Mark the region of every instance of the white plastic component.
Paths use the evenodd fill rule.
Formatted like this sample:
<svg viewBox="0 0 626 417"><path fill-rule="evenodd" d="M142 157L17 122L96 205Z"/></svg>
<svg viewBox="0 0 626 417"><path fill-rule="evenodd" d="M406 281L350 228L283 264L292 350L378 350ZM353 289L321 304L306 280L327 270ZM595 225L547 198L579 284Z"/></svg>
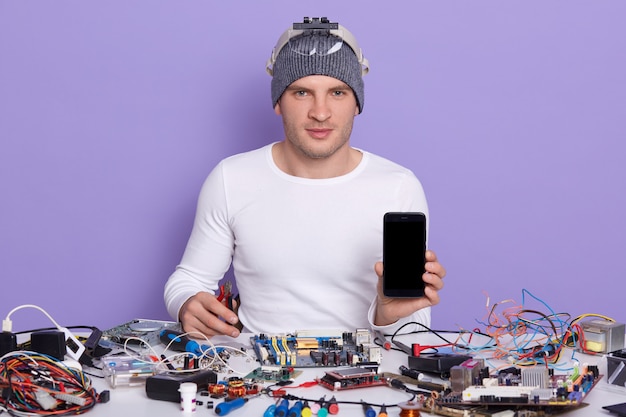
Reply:
<svg viewBox="0 0 626 417"><path fill-rule="evenodd" d="M84 406L86 403L86 399L72 394L64 393L59 393L54 393L54 397L58 399L67 403L76 405L80 406Z"/></svg>
<svg viewBox="0 0 626 417"><path fill-rule="evenodd" d="M520 397L524 395L529 396L532 391L539 387L535 386L501 386L495 387L475 386L471 386L463 390L462 395L463 401L480 401L481 396L490 396L512 398Z"/></svg>
<svg viewBox="0 0 626 417"><path fill-rule="evenodd" d="M11 332L12 330L12 322L9 318L2 320L2 331L5 332Z"/></svg>
<svg viewBox="0 0 626 417"><path fill-rule="evenodd" d="M67 358L62 361L62 363L67 367L73 369L79 372L83 371L82 370L82 366L77 360L73 359L67 359Z"/></svg>
<svg viewBox="0 0 626 417"><path fill-rule="evenodd" d="M51 396L48 392L40 389L37 389L35 393L35 398L37 402L44 410L50 410L57 407L58 403L57 400Z"/></svg>
<svg viewBox="0 0 626 417"><path fill-rule="evenodd" d="M497 387L499 384L498 378L484 378L483 381L483 386L488 387Z"/></svg>
<svg viewBox="0 0 626 417"><path fill-rule="evenodd" d="M78 361L82 355L85 350L85 346L73 335L69 329L60 326L59 330L63 331L65 335L66 340L65 341L67 349L66 354L72 358Z"/></svg>

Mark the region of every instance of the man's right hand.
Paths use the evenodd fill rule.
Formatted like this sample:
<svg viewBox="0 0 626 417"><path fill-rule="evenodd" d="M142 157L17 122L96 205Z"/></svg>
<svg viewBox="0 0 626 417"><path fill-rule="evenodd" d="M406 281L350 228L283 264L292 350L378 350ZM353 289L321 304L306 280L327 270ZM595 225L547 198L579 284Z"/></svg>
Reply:
<svg viewBox="0 0 626 417"><path fill-rule="evenodd" d="M238 329L232 325L238 323L238 318L236 314L217 299L216 295L206 292L200 292L187 300L180 309L179 316L182 326L184 332L199 332L209 337L216 335L225 335L233 337L237 337L240 333Z"/></svg>

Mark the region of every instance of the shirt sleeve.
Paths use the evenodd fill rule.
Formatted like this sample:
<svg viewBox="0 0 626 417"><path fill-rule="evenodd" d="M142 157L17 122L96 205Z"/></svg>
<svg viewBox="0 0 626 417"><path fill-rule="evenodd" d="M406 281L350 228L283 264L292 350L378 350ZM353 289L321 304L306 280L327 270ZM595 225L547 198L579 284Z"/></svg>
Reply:
<svg viewBox="0 0 626 417"><path fill-rule="evenodd" d="M179 320L179 310L186 301L199 292L209 292L215 294L219 282L230 267L233 254L234 239L229 224L227 199L225 194L223 165L219 164L209 175L202 186L198 200L196 213L191 234L181 261L166 283L164 291L164 300L168 312L174 320Z"/></svg>
<svg viewBox="0 0 626 417"><path fill-rule="evenodd" d="M399 334L409 333L417 331L429 330L431 323L431 308L427 307L419 310L408 316L400 319L394 323L384 326L378 326L374 324L376 308L376 298L371 304L368 313L368 317L369 323L372 329L381 331L382 333L389 334L393 334L401 328L403 329Z"/></svg>

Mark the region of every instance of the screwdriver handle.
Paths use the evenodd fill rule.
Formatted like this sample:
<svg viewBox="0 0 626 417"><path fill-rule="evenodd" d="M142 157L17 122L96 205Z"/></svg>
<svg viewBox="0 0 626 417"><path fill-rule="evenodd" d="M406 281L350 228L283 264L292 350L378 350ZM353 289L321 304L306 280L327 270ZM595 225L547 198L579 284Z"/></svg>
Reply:
<svg viewBox="0 0 626 417"><path fill-rule="evenodd" d="M216 414L221 416L226 415L232 411L243 406L247 402L247 398L240 398L235 399L231 401L225 401L219 404L215 409Z"/></svg>
<svg viewBox="0 0 626 417"><path fill-rule="evenodd" d="M160 339L163 344L169 347L169 349L180 352L184 352L197 353L200 349L198 343L192 340L188 337L183 335L183 333L176 331L167 329L163 329L160 333Z"/></svg>

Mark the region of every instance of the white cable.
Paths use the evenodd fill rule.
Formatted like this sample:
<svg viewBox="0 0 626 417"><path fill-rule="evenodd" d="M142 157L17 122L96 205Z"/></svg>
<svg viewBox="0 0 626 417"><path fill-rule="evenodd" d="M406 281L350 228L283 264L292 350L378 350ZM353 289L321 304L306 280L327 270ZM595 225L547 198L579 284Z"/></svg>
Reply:
<svg viewBox="0 0 626 417"><path fill-rule="evenodd" d="M3 331L12 332L12 321L10 320L10 316L17 311L26 308L33 308L38 310L48 317L50 321L54 324L54 326L61 330L63 329L44 309L38 306L30 304L27 304L16 307L9 312L6 317L3 321ZM5 323L9 327L5 329Z"/></svg>
<svg viewBox="0 0 626 417"><path fill-rule="evenodd" d="M187 332L176 336L181 338L192 334L201 335L203 340L207 342L206 350L204 345L200 345L202 354L199 356L191 352L180 352L167 356L156 363L160 370L168 364L176 363L177 358L192 357L196 360L209 360L209 363L199 369L206 369L210 368L218 361L225 367L234 373L241 375L248 374L244 371L238 371L228 364L217 352L218 347L230 350L234 353L241 354L251 360L257 360L251 354L242 351L234 347L226 345L216 345L205 335L199 332ZM148 363L154 363L143 358L141 354L136 353L129 350L127 345L130 340L138 341L146 348L153 353L155 357L160 357L159 353L145 340L139 337L133 336L126 339L123 345L123 350L127 355L135 358L140 361ZM168 368L168 372L179 373L191 373L197 371L197 369L187 369L169 370ZM168 351L176 339L172 339L164 348L164 352Z"/></svg>
<svg viewBox="0 0 626 417"><path fill-rule="evenodd" d="M69 329L61 326L42 308L38 306L30 304L26 304L17 307L11 310L3 321L2 324L2 330L8 332L12 332L12 323L10 316L17 311L26 308L33 308L40 311L49 318L49 319L54 325L59 330L65 334L65 339L67 350L67 355L78 361L85 350L85 346L73 335Z"/></svg>

